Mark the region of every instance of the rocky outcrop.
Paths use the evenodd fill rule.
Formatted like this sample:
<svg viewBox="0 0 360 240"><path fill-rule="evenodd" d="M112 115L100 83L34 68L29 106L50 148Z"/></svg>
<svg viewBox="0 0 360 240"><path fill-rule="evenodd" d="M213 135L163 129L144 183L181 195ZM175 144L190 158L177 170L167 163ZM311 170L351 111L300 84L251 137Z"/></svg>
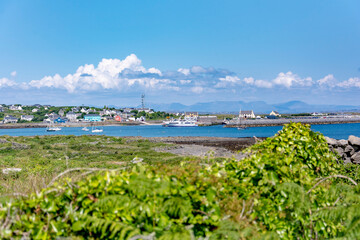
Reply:
<svg viewBox="0 0 360 240"><path fill-rule="evenodd" d="M10 147L13 149L28 149L29 147L28 145L20 143L12 142L9 141L5 139L0 139L0 144L5 143L11 143L12 146ZM6 147L1 147L3 148L0 148L1 149L6 149Z"/></svg>
<svg viewBox="0 0 360 240"><path fill-rule="evenodd" d="M344 164L349 163L360 164L360 138L352 135L347 140L341 139L343 140L337 140L332 138L326 137L325 138L331 150L339 155L342 159Z"/></svg>

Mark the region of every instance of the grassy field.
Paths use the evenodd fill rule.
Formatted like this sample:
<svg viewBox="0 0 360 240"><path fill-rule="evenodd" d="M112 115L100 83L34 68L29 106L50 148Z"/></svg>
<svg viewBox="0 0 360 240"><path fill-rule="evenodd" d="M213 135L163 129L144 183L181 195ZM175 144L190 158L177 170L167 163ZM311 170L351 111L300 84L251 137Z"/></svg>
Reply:
<svg viewBox="0 0 360 240"><path fill-rule="evenodd" d="M5 195L15 193L22 193L27 194L32 192L36 192L47 186L54 177L65 170L75 168L104 168L109 169L126 168L133 165L132 160L139 158L143 159L143 162L152 165L170 165L177 164L182 161L199 161L199 158L178 156L170 153L156 152L153 148L164 146L164 143L155 143L145 140L135 140L116 137L100 136L50 136L18 137L2 136L0 143L0 169L13 168L22 168L20 172L5 174L0 171L0 195ZM74 172L72 176L80 175L78 172Z"/></svg>

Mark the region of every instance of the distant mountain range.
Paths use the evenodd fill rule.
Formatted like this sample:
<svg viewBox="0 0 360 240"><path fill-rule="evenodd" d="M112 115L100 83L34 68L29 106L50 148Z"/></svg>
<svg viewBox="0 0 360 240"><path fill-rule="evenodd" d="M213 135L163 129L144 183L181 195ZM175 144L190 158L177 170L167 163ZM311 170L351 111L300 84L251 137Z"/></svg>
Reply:
<svg viewBox="0 0 360 240"><path fill-rule="evenodd" d="M180 103L160 104L147 104L147 107L153 108L157 111L180 111L195 111L205 113L231 113L238 112L240 109L245 110L253 110L256 114L265 113L269 113L274 110L280 113L292 113L315 112L328 112L351 111L360 111L360 106L342 105L316 105L308 104L304 102L300 101L291 101L283 103L277 104L268 104L262 101L247 102L239 101L216 101L214 102L198 103L191 105L187 106Z"/></svg>

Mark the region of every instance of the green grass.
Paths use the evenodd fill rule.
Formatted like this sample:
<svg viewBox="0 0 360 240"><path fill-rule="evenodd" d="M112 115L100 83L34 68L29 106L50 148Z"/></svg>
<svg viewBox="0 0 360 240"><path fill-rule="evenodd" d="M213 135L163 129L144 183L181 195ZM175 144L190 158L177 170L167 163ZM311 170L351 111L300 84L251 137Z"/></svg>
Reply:
<svg viewBox="0 0 360 240"><path fill-rule="evenodd" d="M147 140L135 140L116 137L100 136L48 136L18 137L2 136L0 138L9 141L8 143L0 143L0 169L11 168L21 168L22 172L11 174L4 174L0 171L0 195L12 194L13 192L28 193L39 191L43 188L57 175L67 169L84 167L85 168L105 168L114 169L123 167L132 166L131 162L135 157L142 158L144 163L152 165L170 165L177 164L183 161L195 161L199 158L178 156L170 153L155 152L153 148L164 146L164 143L154 143ZM11 142L26 144L28 149L13 149ZM220 158L216 161L224 160Z"/></svg>

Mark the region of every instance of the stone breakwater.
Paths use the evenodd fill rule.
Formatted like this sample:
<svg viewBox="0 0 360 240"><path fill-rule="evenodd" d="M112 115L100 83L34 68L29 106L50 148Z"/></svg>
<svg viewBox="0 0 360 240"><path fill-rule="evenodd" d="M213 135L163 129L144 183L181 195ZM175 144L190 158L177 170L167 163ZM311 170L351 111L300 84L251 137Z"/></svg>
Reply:
<svg viewBox="0 0 360 240"><path fill-rule="evenodd" d="M349 163L360 164L360 138L352 135L351 134L347 140L343 139L339 140L333 139L334 138L325 137L330 149L338 154L343 160L343 164Z"/></svg>
<svg viewBox="0 0 360 240"><path fill-rule="evenodd" d="M229 123L224 126L226 127L232 128L241 127L252 127L273 126L281 126L285 124L287 124L291 122L300 122L304 124L318 125L327 124L334 124L355 123L360 123L360 117L355 116L357 117L349 118L336 117L330 118L316 118L308 117L310 118L278 119L258 119L254 120L252 119L243 120L241 125L238 124L233 122L229 122Z"/></svg>

